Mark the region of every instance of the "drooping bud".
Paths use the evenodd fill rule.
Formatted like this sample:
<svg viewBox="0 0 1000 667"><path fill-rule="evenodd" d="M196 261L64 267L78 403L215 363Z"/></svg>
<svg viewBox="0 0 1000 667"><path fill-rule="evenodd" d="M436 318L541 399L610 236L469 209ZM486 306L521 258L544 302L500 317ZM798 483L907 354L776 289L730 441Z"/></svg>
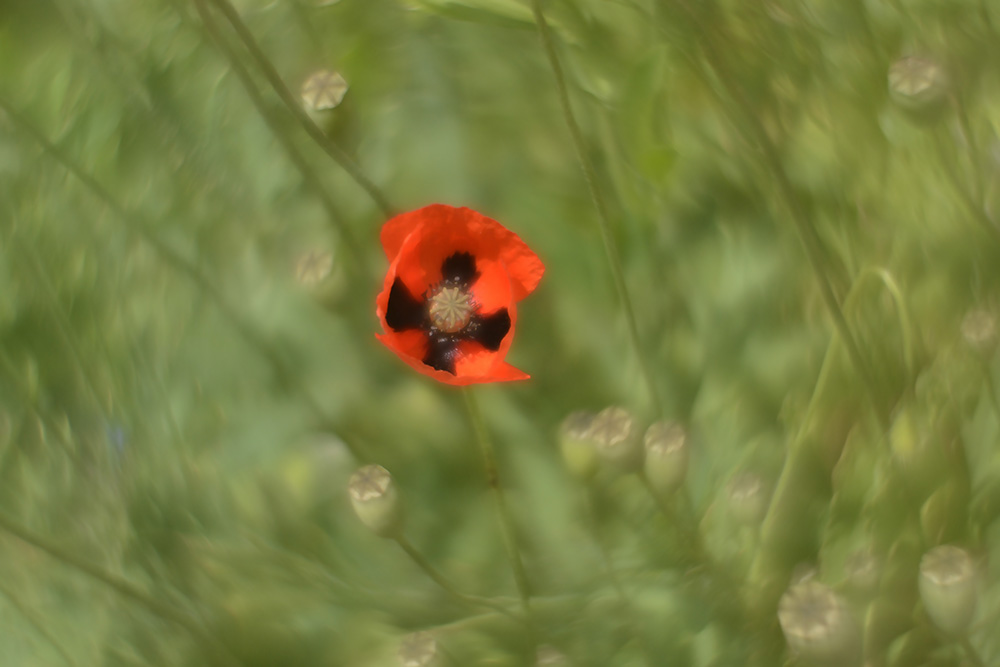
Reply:
<svg viewBox="0 0 1000 667"><path fill-rule="evenodd" d="M325 111L337 107L343 99L348 89L348 85L343 76L336 72L328 70L320 70L311 74L302 85L301 96L306 109L312 111Z"/></svg>
<svg viewBox="0 0 1000 667"><path fill-rule="evenodd" d="M855 665L859 664L861 645L860 629L845 601L826 585L813 580L791 586L781 599L778 612L779 622L789 646L806 664L828 667Z"/></svg>
<svg viewBox="0 0 1000 667"><path fill-rule="evenodd" d="M727 488L727 496L731 515L739 522L746 525L757 525L762 521L766 513L770 498L770 494L763 480L759 475L749 472L744 472L736 474L731 480Z"/></svg>
<svg viewBox="0 0 1000 667"><path fill-rule="evenodd" d="M645 472L652 485L660 492L666 494L673 492L683 483L687 472L689 461L688 434L680 424L660 421L653 424L646 431L644 440L645 448Z"/></svg>
<svg viewBox="0 0 1000 667"><path fill-rule="evenodd" d="M622 407L608 407L599 413L592 424L591 433L598 454L614 468L622 472L634 472L642 465L643 450L639 440L634 418Z"/></svg>
<svg viewBox="0 0 1000 667"><path fill-rule="evenodd" d="M401 667L428 667L438 664L438 641L428 632L422 631L409 634L402 640L397 653L398 660Z"/></svg>
<svg viewBox="0 0 1000 667"><path fill-rule="evenodd" d="M945 108L950 90L950 79L943 64L936 60L928 57L910 55L898 59L890 66L888 74L888 86L891 97L896 104L918 120L933 120Z"/></svg>
<svg viewBox="0 0 1000 667"><path fill-rule="evenodd" d="M371 464L358 469L350 478L348 488L352 508L362 523L379 536L390 537L397 533L401 527L402 515L396 487L391 475L385 468L375 464Z"/></svg>
<svg viewBox="0 0 1000 667"><path fill-rule="evenodd" d="M919 590L925 609L932 620L939 628L953 635L961 634L968 626L974 615L977 599L977 586L975 565L969 553L963 549L949 545L942 545L932 549L925 554L920 562Z"/></svg>
<svg viewBox="0 0 1000 667"><path fill-rule="evenodd" d="M598 463L597 454L591 432L595 417L592 413L584 411L576 411L567 416L563 421L560 427L559 434L560 450L567 467L576 477L583 479L589 479L596 471Z"/></svg>

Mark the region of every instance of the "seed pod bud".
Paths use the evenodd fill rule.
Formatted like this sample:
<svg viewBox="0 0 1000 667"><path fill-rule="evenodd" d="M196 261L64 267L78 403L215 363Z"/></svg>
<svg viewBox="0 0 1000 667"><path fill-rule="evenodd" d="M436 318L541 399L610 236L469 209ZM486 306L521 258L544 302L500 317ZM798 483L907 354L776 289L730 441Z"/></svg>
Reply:
<svg viewBox="0 0 1000 667"><path fill-rule="evenodd" d="M556 667L554 666L566 667L571 664L566 655L554 647L547 645L540 646L536 653L536 667Z"/></svg>
<svg viewBox="0 0 1000 667"><path fill-rule="evenodd" d="M591 432L595 417L592 413L584 411L576 411L567 416L561 424L559 433L560 449L567 468L576 476L582 479L589 479L596 471L598 463L597 454Z"/></svg>
<svg viewBox="0 0 1000 667"><path fill-rule="evenodd" d="M925 554L920 562L919 590L925 609L932 620L939 628L952 635L961 634L967 628L973 617L977 600L976 568L971 556L963 549L949 545L942 545L932 549Z"/></svg>
<svg viewBox="0 0 1000 667"><path fill-rule="evenodd" d="M997 323L995 315L987 309L976 309L967 313L961 324L961 334L968 345L980 352L989 353L995 348L997 339Z"/></svg>
<svg viewBox="0 0 1000 667"><path fill-rule="evenodd" d="M770 495L760 475L748 472L743 472L734 476L728 485L727 494L731 515L739 522L746 525L757 525L762 521L767 511Z"/></svg>
<svg viewBox="0 0 1000 667"><path fill-rule="evenodd" d="M343 99L348 89L348 85L345 79L339 73L328 70L319 70L310 75L302 85L301 95L305 108L310 111L325 111L337 107Z"/></svg>
<svg viewBox="0 0 1000 667"><path fill-rule="evenodd" d="M780 600L778 614L780 624L789 646L806 664L827 667L854 665L859 664L861 644L860 629L844 600L825 585L815 581L809 581L790 587Z"/></svg>
<svg viewBox="0 0 1000 667"><path fill-rule="evenodd" d="M847 558L844 567L845 582L852 593L863 598L869 598L877 592L882 572L882 561L870 546L855 551Z"/></svg>
<svg viewBox="0 0 1000 667"><path fill-rule="evenodd" d="M643 450L639 441L634 419L625 409L618 407L608 407L599 413L592 424L591 434L598 454L614 468L622 472L634 472L642 465Z"/></svg>
<svg viewBox="0 0 1000 667"><path fill-rule="evenodd" d="M397 653L399 663L401 667L428 667L439 663L438 656L439 652L437 640L428 632L420 631L406 636L402 641Z"/></svg>
<svg viewBox="0 0 1000 667"><path fill-rule="evenodd" d="M911 55L900 58L891 65L888 74L888 84L890 95L894 102L915 119L928 121L936 119L945 108L950 90L950 78L942 64L931 58Z"/></svg>
<svg viewBox="0 0 1000 667"><path fill-rule="evenodd" d="M675 491L684 481L689 463L688 434L680 424L669 422L656 422L647 429L644 440L645 446L645 472L653 487L665 494Z"/></svg>
<svg viewBox="0 0 1000 667"><path fill-rule="evenodd" d="M401 527L402 513L395 484L389 472L379 465L371 464L358 469L350 478L348 488L352 508L362 523L379 536L390 537L396 534Z"/></svg>
<svg viewBox="0 0 1000 667"><path fill-rule="evenodd" d="M304 287L309 288L315 287L330 275L333 265L333 257L330 252L321 250L309 250L298 257L295 267L295 277L298 283Z"/></svg>

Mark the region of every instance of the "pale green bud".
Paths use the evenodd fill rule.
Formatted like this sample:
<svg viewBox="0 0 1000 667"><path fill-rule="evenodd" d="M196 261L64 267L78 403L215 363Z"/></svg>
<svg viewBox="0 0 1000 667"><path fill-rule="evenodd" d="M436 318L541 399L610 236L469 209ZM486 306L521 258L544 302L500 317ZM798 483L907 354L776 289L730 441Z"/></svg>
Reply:
<svg viewBox="0 0 1000 667"><path fill-rule="evenodd" d="M402 522L402 513L395 484L389 472L379 465L371 464L358 469L350 478L348 488L352 508L362 523L379 536L390 537L398 533Z"/></svg>
<svg viewBox="0 0 1000 667"><path fill-rule="evenodd" d="M560 450L567 468L576 476L582 479L588 479L594 474L598 465L598 458L591 432L595 417L592 413L584 411L576 411L567 416L561 424L559 434Z"/></svg>
<svg viewBox="0 0 1000 667"><path fill-rule="evenodd" d="M951 86L950 78L943 64L931 58L911 55L900 58L890 66L888 74L888 86L891 97L896 104L919 120L934 120L946 106Z"/></svg>
<svg viewBox="0 0 1000 667"><path fill-rule="evenodd" d="M409 634L401 641L397 654L400 667L429 667L440 663L438 643L434 636L427 632L423 631Z"/></svg>
<svg viewBox="0 0 1000 667"><path fill-rule="evenodd" d="M731 515L740 523L747 525L757 525L762 521L767 511L770 498L770 493L762 478L755 473L743 472L734 476L727 487L727 495Z"/></svg>
<svg viewBox="0 0 1000 667"><path fill-rule="evenodd" d="M320 70L311 74L304 82L301 89L301 95L304 107L309 111L317 112L330 110L338 106L343 99L349 87L342 75L337 72L328 70Z"/></svg>
<svg viewBox="0 0 1000 667"><path fill-rule="evenodd" d="M623 472L635 472L643 463L643 449L639 439L634 418L622 407L608 407L599 413L593 422L591 432L597 453L616 470Z"/></svg>
<svg viewBox="0 0 1000 667"><path fill-rule="evenodd" d="M826 585L812 580L792 586L781 598L778 613L779 621L789 647L805 664L824 667L849 666L853 667L859 663L861 651L861 638L860 629L845 601Z"/></svg>
<svg viewBox="0 0 1000 667"><path fill-rule="evenodd" d="M969 553L963 549L949 545L942 545L932 549L923 556L920 564L919 587L921 598L928 615L937 626L947 633L954 635L963 633L971 621L975 611L978 585L975 565Z"/></svg>
<svg viewBox="0 0 1000 667"><path fill-rule="evenodd" d="M645 469L646 475L653 487L662 493L668 494L676 490L684 482L689 464L688 434L680 424L662 421L652 424L646 431L644 440L645 448Z"/></svg>

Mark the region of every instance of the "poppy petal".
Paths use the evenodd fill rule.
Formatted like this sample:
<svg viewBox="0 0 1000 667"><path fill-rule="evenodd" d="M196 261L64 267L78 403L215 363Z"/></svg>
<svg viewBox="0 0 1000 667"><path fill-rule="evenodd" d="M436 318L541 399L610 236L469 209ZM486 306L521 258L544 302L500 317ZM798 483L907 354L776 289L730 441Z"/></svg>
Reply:
<svg viewBox="0 0 1000 667"><path fill-rule="evenodd" d="M476 268L476 262L474 257L468 252L456 252L445 259L442 263L441 269L442 279L453 282L467 285L472 283L478 277L479 273Z"/></svg>

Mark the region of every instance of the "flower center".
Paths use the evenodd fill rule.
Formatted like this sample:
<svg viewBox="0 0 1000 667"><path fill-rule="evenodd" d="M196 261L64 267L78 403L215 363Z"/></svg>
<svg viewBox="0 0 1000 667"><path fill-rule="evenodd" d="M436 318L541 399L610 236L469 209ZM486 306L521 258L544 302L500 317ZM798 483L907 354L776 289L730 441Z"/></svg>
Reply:
<svg viewBox="0 0 1000 667"><path fill-rule="evenodd" d="M429 297L428 304L430 320L433 327L439 331L446 333L455 333L465 328L470 322L475 305L470 294L459 287L453 286L443 286Z"/></svg>

